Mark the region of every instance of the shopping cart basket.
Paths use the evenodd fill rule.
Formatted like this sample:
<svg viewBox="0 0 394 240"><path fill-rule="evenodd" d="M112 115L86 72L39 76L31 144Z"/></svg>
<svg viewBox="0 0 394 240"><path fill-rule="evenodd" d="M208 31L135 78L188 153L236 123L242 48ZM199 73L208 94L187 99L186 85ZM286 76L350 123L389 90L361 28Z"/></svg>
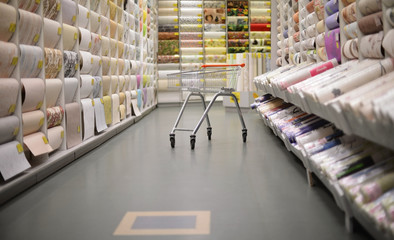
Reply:
<svg viewBox="0 0 394 240"><path fill-rule="evenodd" d="M245 64L232 64L228 65L225 64L221 65L201 65L202 70L194 71L190 71L168 74L169 84L169 88L177 88L183 91L189 92L183 104L170 135L171 148L175 148L175 131L189 131L193 133L190 136L190 141L191 149L195 149L196 134L205 118L208 126L207 131L208 139L211 140L212 130L209 119L208 113L218 96L228 96L233 98L242 126L242 132L243 142L246 142L247 131L243 117L236 97L233 93L235 90L240 73ZM194 129L180 128L177 127L184 112L186 106L191 96L197 96L201 98L204 109L204 112L195 128ZM210 101L207 108L203 94L201 93L216 93Z"/></svg>

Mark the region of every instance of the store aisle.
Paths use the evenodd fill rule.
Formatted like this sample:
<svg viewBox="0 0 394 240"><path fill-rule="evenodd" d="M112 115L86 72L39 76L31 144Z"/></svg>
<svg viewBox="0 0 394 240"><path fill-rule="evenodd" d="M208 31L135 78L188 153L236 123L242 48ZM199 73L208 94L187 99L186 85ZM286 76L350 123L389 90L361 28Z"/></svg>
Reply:
<svg viewBox="0 0 394 240"><path fill-rule="evenodd" d="M49 239L66 240L159 239L208 239L227 240L328 239L371 239L359 228L355 234L348 234L345 229L343 215L328 192L320 184L312 189L308 186L303 166L263 124L255 112L250 111L244 114L248 130L248 140L245 145L242 141L240 124L237 114L216 105L212 110L210 116L213 127L213 134L211 143L207 139L204 124L197 136L196 149L192 151L189 144L189 133L177 133L175 149L171 149L168 136L180 107L159 108L120 134L14 199L0 208L0 239L4 240ZM210 235L153 236L113 236L114 232L125 214L131 211L211 211ZM194 125L202 112L200 106L193 106L185 114L185 125Z"/></svg>

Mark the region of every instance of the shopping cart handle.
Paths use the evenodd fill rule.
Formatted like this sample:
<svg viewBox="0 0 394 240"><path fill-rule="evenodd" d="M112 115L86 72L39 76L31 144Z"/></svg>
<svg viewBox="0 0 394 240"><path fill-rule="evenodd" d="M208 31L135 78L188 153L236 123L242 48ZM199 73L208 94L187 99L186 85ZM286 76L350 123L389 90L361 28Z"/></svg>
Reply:
<svg viewBox="0 0 394 240"><path fill-rule="evenodd" d="M245 66L244 62L243 64L220 64L206 65L206 64L201 66L201 68L216 67L236 67L238 66L242 68L242 67L246 67Z"/></svg>

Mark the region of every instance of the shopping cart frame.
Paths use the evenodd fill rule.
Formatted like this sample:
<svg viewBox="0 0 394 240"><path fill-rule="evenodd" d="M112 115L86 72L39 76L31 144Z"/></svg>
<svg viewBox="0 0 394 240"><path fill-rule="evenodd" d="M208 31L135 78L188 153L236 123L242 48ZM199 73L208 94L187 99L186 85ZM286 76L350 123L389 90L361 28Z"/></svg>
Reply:
<svg viewBox="0 0 394 240"><path fill-rule="evenodd" d="M178 116L170 134L170 143L172 148L176 147L175 146L175 131L189 131L193 133L190 136L190 146L193 151L195 147L196 138L196 134L201 126L204 120L206 119L208 127L207 128L207 132L208 140L211 140L212 130L209 118L208 113L216 100L220 96L228 96L233 98L237 111L242 127L242 134L243 142L246 142L247 136L247 130L242 114L238 101L236 97L233 93L236 90L233 88L222 87L218 92L216 92L212 99L206 107L206 105L204 96L201 93L205 91L198 88L190 88L183 91L190 91L187 96L178 115ZM201 98L204 112L194 129L182 128L178 128L178 125L181 119L185 109L189 101L191 96L197 96ZM244 64L218 64L214 65L203 65L200 67L204 70L211 67L236 67L238 71L246 65ZM182 74L182 72L178 73L168 74L168 76L179 74ZM194 71L192 71L184 73L190 73ZM211 90L206 92L212 92Z"/></svg>

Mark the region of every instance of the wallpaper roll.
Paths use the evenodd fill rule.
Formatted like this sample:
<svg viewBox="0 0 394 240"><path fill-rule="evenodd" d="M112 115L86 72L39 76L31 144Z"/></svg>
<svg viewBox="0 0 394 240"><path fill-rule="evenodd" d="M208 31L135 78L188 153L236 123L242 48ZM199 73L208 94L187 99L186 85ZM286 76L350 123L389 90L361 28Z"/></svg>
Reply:
<svg viewBox="0 0 394 240"><path fill-rule="evenodd" d="M50 146L48 141L45 135L41 132L38 132L24 137L23 141L24 143L32 153L34 156L38 156L53 151L52 147Z"/></svg>
<svg viewBox="0 0 394 240"><path fill-rule="evenodd" d="M89 97L92 93L94 85L95 79L90 75L80 75L80 96L81 98L85 98Z"/></svg>
<svg viewBox="0 0 394 240"><path fill-rule="evenodd" d="M159 55L157 60L159 64L162 63L179 63L179 59L180 59L179 55L161 55L161 56Z"/></svg>
<svg viewBox="0 0 394 240"><path fill-rule="evenodd" d="M124 104L125 98L126 97L124 92L121 92L117 95L119 95L119 103L120 105Z"/></svg>
<svg viewBox="0 0 394 240"><path fill-rule="evenodd" d="M117 44L118 54L118 58L123 58L124 50L124 43L120 41L119 40Z"/></svg>
<svg viewBox="0 0 394 240"><path fill-rule="evenodd" d="M137 78L134 74L133 76L130 76L130 88L132 89L136 89L137 85Z"/></svg>
<svg viewBox="0 0 394 240"><path fill-rule="evenodd" d="M83 28L87 28L89 22L90 14L89 10L87 8L80 5L78 5L78 26Z"/></svg>
<svg viewBox="0 0 394 240"><path fill-rule="evenodd" d="M61 80L59 79L46 79L45 93L46 105L47 108L55 106L57 102L57 100L59 96L63 85Z"/></svg>
<svg viewBox="0 0 394 240"><path fill-rule="evenodd" d="M265 31L261 32L251 32L250 35L251 38L256 38L267 39L271 38L271 32ZM230 34L229 35L230 37Z"/></svg>
<svg viewBox="0 0 394 240"><path fill-rule="evenodd" d="M201 40L183 40L180 42L181 48L201 48L203 45L203 41ZM215 40L217 40L216 38ZM225 46L225 43L224 44Z"/></svg>
<svg viewBox="0 0 394 240"><path fill-rule="evenodd" d="M222 47L206 47L205 50L205 54L208 55L219 55L226 54L226 48Z"/></svg>
<svg viewBox="0 0 394 240"><path fill-rule="evenodd" d="M101 1L100 5L101 7L101 13L102 15L106 15L108 11L109 7L109 2L107 1Z"/></svg>
<svg viewBox="0 0 394 240"><path fill-rule="evenodd" d="M182 56L182 62L187 63L202 63L203 61L203 57L199 55L184 55L186 56Z"/></svg>
<svg viewBox="0 0 394 240"><path fill-rule="evenodd" d="M104 102L103 100L99 98L96 98L92 101L94 101L94 114L96 130L97 132L101 132L106 129L107 129L106 119L105 117Z"/></svg>
<svg viewBox="0 0 394 240"><path fill-rule="evenodd" d="M101 47L102 40L100 36L99 35L95 33L91 33L91 43L92 41L90 52L91 50L92 55L99 55Z"/></svg>
<svg viewBox="0 0 394 240"><path fill-rule="evenodd" d="M62 0L62 7L61 5L62 11L62 18L63 24L74 25L76 21L77 14L78 8L77 6L78 4L71 0Z"/></svg>
<svg viewBox="0 0 394 240"><path fill-rule="evenodd" d="M250 4L250 8L268 8L268 10L271 6L271 2L269 1L251 1Z"/></svg>
<svg viewBox="0 0 394 240"><path fill-rule="evenodd" d="M124 31L124 29L123 25L119 24L117 24L118 38L119 39L121 39L123 35ZM145 34L144 35L145 37Z"/></svg>
<svg viewBox="0 0 394 240"><path fill-rule="evenodd" d="M111 20L115 20L116 15L116 11L117 7L116 4L110 1L108 1L109 5L108 3L109 7L109 10L110 14L109 12L110 18Z"/></svg>
<svg viewBox="0 0 394 240"><path fill-rule="evenodd" d="M344 56L349 59L358 59L358 39L356 38L357 39L353 39L346 41L347 42L343 45L342 50Z"/></svg>
<svg viewBox="0 0 394 240"><path fill-rule="evenodd" d="M158 2L159 8L177 8L178 6L177 1L160 1Z"/></svg>
<svg viewBox="0 0 394 240"><path fill-rule="evenodd" d="M92 56L90 52L83 51L79 51L80 55L80 64L79 62L80 69L80 73L83 74L88 74L90 73L92 69L92 65L93 61Z"/></svg>
<svg viewBox="0 0 394 240"><path fill-rule="evenodd" d="M0 40L6 42L10 40L14 33L16 29L16 23L17 13L14 7L3 3L0 3L0 15L2 16L2 20L0 23Z"/></svg>
<svg viewBox="0 0 394 240"><path fill-rule="evenodd" d="M126 97L125 98L126 114L127 115L131 115L131 95L130 91L126 91L125 94Z"/></svg>
<svg viewBox="0 0 394 240"><path fill-rule="evenodd" d="M73 50L73 49L78 38L78 29L75 27L65 24L63 24L63 49L68 51Z"/></svg>
<svg viewBox="0 0 394 240"><path fill-rule="evenodd" d="M311 13L307 16L306 21L307 21L309 25L311 25L315 24L319 22L319 20L316 13L314 12L312 13Z"/></svg>
<svg viewBox="0 0 394 240"><path fill-rule="evenodd" d="M226 21L225 20L226 18L225 9L220 8L214 9L216 8L204 8L204 19L206 24L225 24Z"/></svg>
<svg viewBox="0 0 394 240"><path fill-rule="evenodd" d="M394 30L392 29L390 30L389 30L383 40L383 41L382 45L386 52L387 54L388 52L389 56L394 57Z"/></svg>
<svg viewBox="0 0 394 240"><path fill-rule="evenodd" d="M250 14L251 17L256 17L267 16L271 16L271 9L263 8L259 9L251 9Z"/></svg>
<svg viewBox="0 0 394 240"><path fill-rule="evenodd" d="M118 62L116 58L111 58L110 61L110 69L111 75L115 75L115 73L117 70L117 64Z"/></svg>
<svg viewBox="0 0 394 240"><path fill-rule="evenodd" d="M117 40L111 38L110 41L110 54L113 59L116 55L117 51Z"/></svg>
<svg viewBox="0 0 394 240"><path fill-rule="evenodd" d="M25 45L21 45L19 46L20 50L20 75L22 78L31 77L37 77L43 68L44 58L42 49L39 47Z"/></svg>
<svg viewBox="0 0 394 240"><path fill-rule="evenodd" d="M2 53L0 56L0 77L3 78L7 78L11 76L18 62L18 49L16 45L12 43L4 42L0 42L0 52Z"/></svg>
<svg viewBox="0 0 394 240"><path fill-rule="evenodd" d="M249 39L249 34L246 32L228 32L228 39ZM259 38L255 36L257 35L253 36L257 38Z"/></svg>
<svg viewBox="0 0 394 240"><path fill-rule="evenodd" d="M271 23L271 17L267 16L254 16L256 17L251 17L251 22L252 24L257 23Z"/></svg>
<svg viewBox="0 0 394 240"><path fill-rule="evenodd" d="M61 0L43 0L43 16L48 19L54 20L56 19L61 8Z"/></svg>
<svg viewBox="0 0 394 240"><path fill-rule="evenodd" d="M385 13L387 21L388 21L392 28L393 26L394 28L394 8L389 8L391 9L387 9Z"/></svg>
<svg viewBox="0 0 394 240"><path fill-rule="evenodd" d="M138 90L140 87L141 79L141 75L136 75L137 83L138 84L136 85Z"/></svg>
<svg viewBox="0 0 394 240"><path fill-rule="evenodd" d="M60 125L63 119L64 113L64 111L62 107L61 106L58 106L49 108L46 109L47 121L47 128L51 128Z"/></svg>
<svg viewBox="0 0 394 240"><path fill-rule="evenodd" d="M295 42L299 42L300 40L300 32L296 32L296 33L292 35L294 36L292 36Z"/></svg>
<svg viewBox="0 0 394 240"><path fill-rule="evenodd" d="M249 41L246 39L229 39L228 42L228 47L249 47ZM257 41L256 38L255 40Z"/></svg>
<svg viewBox="0 0 394 240"><path fill-rule="evenodd" d="M22 112L26 112L35 110L40 109L43 103L44 98L45 94L45 85L43 80L38 78L23 78L22 80L21 78L22 88Z"/></svg>
<svg viewBox="0 0 394 240"><path fill-rule="evenodd" d="M110 60L112 60L108 57L102 57L102 75L107 75L109 74L110 66Z"/></svg>
<svg viewBox="0 0 394 240"><path fill-rule="evenodd" d="M382 10L382 7L381 0L376 1L360 0L358 4L358 7L360 11L363 15L368 15Z"/></svg>
<svg viewBox="0 0 394 240"><path fill-rule="evenodd" d="M337 12L338 12L339 8L339 4L338 0L331 0L327 2L325 6L325 9L328 15L331 15Z"/></svg>
<svg viewBox="0 0 394 240"><path fill-rule="evenodd" d="M59 149L62 143L63 143L64 135L64 129L62 126L58 126L53 128L48 129L48 140L49 144L53 150Z"/></svg>
<svg viewBox="0 0 394 240"><path fill-rule="evenodd" d="M110 38L114 39L116 38L117 24L115 21L111 20L110 21Z"/></svg>
<svg viewBox="0 0 394 240"><path fill-rule="evenodd" d="M102 77L98 76L95 76L93 77L94 79L93 94L93 98L97 98L100 97L100 93L102 84L103 84Z"/></svg>
<svg viewBox="0 0 394 240"><path fill-rule="evenodd" d="M62 61L63 55L61 51L57 49L45 48L44 50L45 56L45 77L48 78L56 78L62 67Z"/></svg>
<svg viewBox="0 0 394 240"><path fill-rule="evenodd" d="M139 90L138 88L137 93L137 105L140 110L142 107L143 101L142 103L143 93L140 88Z"/></svg>
<svg viewBox="0 0 394 240"><path fill-rule="evenodd" d="M40 38L41 29L42 25L42 19L39 15L20 9L19 10L19 43L21 44L36 45L38 41Z"/></svg>
<svg viewBox="0 0 394 240"><path fill-rule="evenodd" d="M93 11L91 11L90 14L90 21L91 25L90 28L91 32L96 33L97 33L100 26L101 20L101 18L99 14Z"/></svg>
<svg viewBox="0 0 394 240"><path fill-rule="evenodd" d="M94 119L94 104L95 104L94 100L90 99L81 99L82 112L83 118L83 130L84 128L83 135L83 140L89 139L90 137L94 136L94 124L95 120Z"/></svg>
<svg viewBox="0 0 394 240"><path fill-rule="evenodd" d="M1 79L0 84L0 95L3 96L1 101L0 102L0 117L4 117L6 116L14 113L16 106L17 99L19 90L19 83L15 80L17 79Z"/></svg>
<svg viewBox="0 0 394 240"><path fill-rule="evenodd" d="M92 62L91 75L98 75L101 64L101 60L100 56L92 55Z"/></svg>
<svg viewBox="0 0 394 240"><path fill-rule="evenodd" d="M325 46L325 33L323 33L319 34L316 38L316 44L321 47Z"/></svg>
<svg viewBox="0 0 394 240"><path fill-rule="evenodd" d="M101 40L101 50L102 56L109 56L110 44L110 39L106 37L102 37Z"/></svg>
<svg viewBox="0 0 394 240"><path fill-rule="evenodd" d="M179 41L177 40L160 40L158 44L158 55L174 55L179 53Z"/></svg>
<svg viewBox="0 0 394 240"><path fill-rule="evenodd" d="M330 17L327 17L325 22L328 29L331 30L339 27L339 14L338 12L334 14L329 16Z"/></svg>
<svg viewBox="0 0 394 240"><path fill-rule="evenodd" d="M198 17L202 16L202 9L200 8L183 8L182 10L181 8L180 15L183 17ZM160 13L161 8L160 10L159 8L159 15L163 15ZM177 12L175 12L175 15L177 15ZM163 16L165 16L164 13ZM167 13L170 14L172 13ZM168 16L170 16L169 14Z"/></svg>
<svg viewBox="0 0 394 240"><path fill-rule="evenodd" d="M19 126L20 122L18 117L13 115L14 116L9 116L0 118L0 144L11 141L16 137L19 131Z"/></svg>
<svg viewBox="0 0 394 240"><path fill-rule="evenodd" d="M159 32L158 35L159 41L162 40L179 40L179 33L171 32Z"/></svg>
<svg viewBox="0 0 394 240"><path fill-rule="evenodd" d="M205 58L206 63L226 63L226 55L206 55Z"/></svg>
<svg viewBox="0 0 394 240"><path fill-rule="evenodd" d="M87 30L83 28L79 27L78 32L79 30L79 49L85 51L89 51L91 47L92 42L91 44L92 38L91 40L91 35L90 31Z"/></svg>
<svg viewBox="0 0 394 240"><path fill-rule="evenodd" d="M325 36L325 44L328 60L335 58L339 63L341 60L340 45L341 47L339 35L340 33L340 29L338 28L328 32L327 33Z"/></svg>
<svg viewBox="0 0 394 240"><path fill-rule="evenodd" d="M346 6L347 6L356 1L357 0L341 0L345 7Z"/></svg>
<svg viewBox="0 0 394 240"><path fill-rule="evenodd" d="M357 20L356 15L356 4L355 2L342 9L341 14L344 20L347 24L349 24L356 21Z"/></svg>
<svg viewBox="0 0 394 240"><path fill-rule="evenodd" d="M269 24L251 24L251 31L270 31L271 27L271 25Z"/></svg>
<svg viewBox="0 0 394 240"><path fill-rule="evenodd" d="M223 32L204 32L204 37L207 39L224 39L226 38L225 34L227 33ZM181 35L181 39L187 39L182 35ZM229 35L231 34L235 34L233 33L228 33ZM203 36L200 34L198 34L198 36ZM200 38L202 37L198 38L198 39L202 39Z"/></svg>
<svg viewBox="0 0 394 240"><path fill-rule="evenodd" d="M44 113L40 110L36 110L38 111L33 111L24 113L22 114L23 130L23 135L25 136L38 131L40 129L44 122Z"/></svg>
<svg viewBox="0 0 394 240"><path fill-rule="evenodd" d="M202 18L200 17L182 17L179 19L179 23L182 24L201 24L202 22Z"/></svg>
<svg viewBox="0 0 394 240"><path fill-rule="evenodd" d="M112 124L116 124L120 122L120 118L119 105L119 95L117 94L112 94L111 100L112 102Z"/></svg>
<svg viewBox="0 0 394 240"><path fill-rule="evenodd" d="M347 38L349 39L353 39L358 37L357 32L359 30L358 27L358 23L356 22L354 22L350 24L344 26L344 32Z"/></svg>
<svg viewBox="0 0 394 240"><path fill-rule="evenodd" d="M66 104L69 103L73 102L73 100L75 96L76 91L78 87L78 80L75 78L65 78L64 81L64 88L65 102Z"/></svg>
<svg viewBox="0 0 394 240"><path fill-rule="evenodd" d="M204 31L207 32L226 32L226 25L224 24L204 24ZM190 28L189 32L190 31L194 31L195 32L202 31L202 28L200 28L200 25L194 25L195 27ZM182 26L181 28L182 32L184 28Z"/></svg>
<svg viewBox="0 0 394 240"><path fill-rule="evenodd" d="M125 76L119 76L119 92L123 92L124 91L125 83L126 83ZM120 101L120 105L121 104L124 102Z"/></svg>
<svg viewBox="0 0 394 240"><path fill-rule="evenodd" d="M69 149L81 143L82 142L81 135L81 127L80 123L81 115L81 111L79 103L70 103L65 105L66 123L66 136L67 148Z"/></svg>
<svg viewBox="0 0 394 240"><path fill-rule="evenodd" d="M380 32L376 34L367 35L361 38L360 43L360 51L363 56L367 58L378 58L376 59L384 58L384 55L382 51L382 43L384 35L383 31Z"/></svg>
<svg viewBox="0 0 394 240"><path fill-rule="evenodd" d="M227 18L227 24L236 25L247 25L248 23L248 17L242 17L232 16ZM221 23L223 24L226 22ZM206 21L205 23L207 23Z"/></svg>
<svg viewBox="0 0 394 240"><path fill-rule="evenodd" d="M119 80L118 76L111 76L111 88L112 94L116 93L118 89L119 81Z"/></svg>
<svg viewBox="0 0 394 240"><path fill-rule="evenodd" d="M27 169L31 167L25 156L23 146L17 141L13 141L0 145L0 152L2 153L0 156L0 171L2 176L5 181L21 173Z"/></svg>
<svg viewBox="0 0 394 240"><path fill-rule="evenodd" d="M253 46L266 46L264 45L270 46L271 44L271 40L269 39L251 39L250 45L251 44ZM229 42L230 44L230 39ZM243 39L242 41L244 41Z"/></svg>
<svg viewBox="0 0 394 240"><path fill-rule="evenodd" d="M379 32L383 30L383 19L382 21L383 14L382 12L378 12L367 16L365 16L358 20L358 26L361 32L366 35L375 33Z"/></svg>
<svg viewBox="0 0 394 240"><path fill-rule="evenodd" d="M308 37L313 38L311 37L316 37L316 33L317 33L316 29L316 25L312 25L308 27L306 31L306 32L308 36Z"/></svg>
<svg viewBox="0 0 394 240"><path fill-rule="evenodd" d="M110 88L111 84L111 77L109 76L103 76L102 79L103 85L102 83L103 87L103 95L108 95L109 93Z"/></svg>
<svg viewBox="0 0 394 240"><path fill-rule="evenodd" d="M57 22L46 18L44 18L44 47L51 48L55 48L59 41L61 36L62 30L60 23Z"/></svg>
<svg viewBox="0 0 394 240"><path fill-rule="evenodd" d="M164 25L159 25L158 30L160 32L177 32L179 31L178 24L166 24Z"/></svg>
<svg viewBox="0 0 394 240"><path fill-rule="evenodd" d="M203 53L203 48L181 48L182 55L202 55Z"/></svg>
<svg viewBox="0 0 394 240"><path fill-rule="evenodd" d="M107 35L108 31L110 27L110 20L107 18L103 16L100 17L101 23L101 35Z"/></svg>
<svg viewBox="0 0 394 240"><path fill-rule="evenodd" d="M320 47L322 48L318 48L317 53L318 57L323 61L327 61L328 60L327 56L326 49L325 47Z"/></svg>

